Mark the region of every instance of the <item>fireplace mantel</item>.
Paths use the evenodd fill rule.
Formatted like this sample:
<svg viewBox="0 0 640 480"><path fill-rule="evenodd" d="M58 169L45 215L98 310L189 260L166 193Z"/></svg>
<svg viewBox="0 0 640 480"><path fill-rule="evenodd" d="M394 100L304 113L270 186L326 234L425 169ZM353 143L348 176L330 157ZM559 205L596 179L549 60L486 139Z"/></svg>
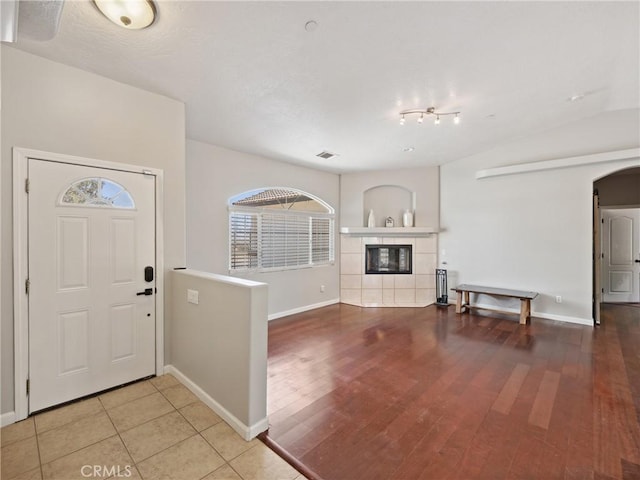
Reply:
<svg viewBox="0 0 640 480"><path fill-rule="evenodd" d="M434 227L341 227L340 232L341 234L364 237L427 237L439 232Z"/></svg>

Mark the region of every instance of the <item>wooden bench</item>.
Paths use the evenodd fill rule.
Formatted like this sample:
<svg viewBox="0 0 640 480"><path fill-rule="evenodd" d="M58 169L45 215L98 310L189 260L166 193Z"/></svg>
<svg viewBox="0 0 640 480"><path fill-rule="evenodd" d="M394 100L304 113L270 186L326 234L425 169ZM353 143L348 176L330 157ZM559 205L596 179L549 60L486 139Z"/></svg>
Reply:
<svg viewBox="0 0 640 480"><path fill-rule="evenodd" d="M457 291L456 313L463 313L464 309L468 310L472 308L499 311L503 313L514 313L491 308L470 304L470 293L483 294L494 296L520 299L520 324L526 324L531 314L531 300L538 296L537 292L522 291L509 289L488 287L484 286L462 284L450 290Z"/></svg>

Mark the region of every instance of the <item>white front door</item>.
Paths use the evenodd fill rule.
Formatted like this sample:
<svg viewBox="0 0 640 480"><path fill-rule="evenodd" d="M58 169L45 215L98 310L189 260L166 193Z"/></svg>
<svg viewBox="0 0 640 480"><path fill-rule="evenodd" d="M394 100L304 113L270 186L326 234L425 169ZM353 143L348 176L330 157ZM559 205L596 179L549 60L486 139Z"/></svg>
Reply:
<svg viewBox="0 0 640 480"><path fill-rule="evenodd" d="M150 175L33 159L29 159L28 231L29 305L29 413L147 376L155 373L155 177Z"/></svg>
<svg viewBox="0 0 640 480"><path fill-rule="evenodd" d="M604 302L640 302L640 209L635 208L631 209L602 209L603 226L602 248L603 253L602 264L602 283L604 292L603 297Z"/></svg>

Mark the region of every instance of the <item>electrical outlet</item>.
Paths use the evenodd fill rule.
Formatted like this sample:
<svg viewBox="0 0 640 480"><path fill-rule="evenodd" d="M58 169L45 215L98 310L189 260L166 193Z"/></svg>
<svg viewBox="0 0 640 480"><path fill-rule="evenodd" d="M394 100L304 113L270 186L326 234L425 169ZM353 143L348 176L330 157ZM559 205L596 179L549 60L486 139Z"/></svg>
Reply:
<svg viewBox="0 0 640 480"><path fill-rule="evenodd" d="M323 293L325 292L325 285L320 285L320 292Z"/></svg>
<svg viewBox="0 0 640 480"><path fill-rule="evenodd" d="M187 302L189 303L196 304L196 306L199 302L199 292L196 290L187 289Z"/></svg>
<svg viewBox="0 0 640 480"><path fill-rule="evenodd" d="M559 295L555 297L556 303L562 303L562 297Z"/></svg>

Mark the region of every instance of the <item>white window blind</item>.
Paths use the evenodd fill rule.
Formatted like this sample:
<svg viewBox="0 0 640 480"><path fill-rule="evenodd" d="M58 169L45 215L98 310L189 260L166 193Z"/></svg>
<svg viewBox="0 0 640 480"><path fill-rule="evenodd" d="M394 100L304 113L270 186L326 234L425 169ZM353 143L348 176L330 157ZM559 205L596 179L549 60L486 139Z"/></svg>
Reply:
<svg viewBox="0 0 640 480"><path fill-rule="evenodd" d="M275 188L248 192L239 195L230 201L229 213L230 247L229 267L231 271L238 270L252 270L265 271L301 268L334 263L334 220L333 209L320 200L303 192L290 189Z"/></svg>
<svg viewBox="0 0 640 480"><path fill-rule="evenodd" d="M333 228L333 219L327 218L311 217L312 264L326 264L332 262L334 258L333 245L333 239L334 235Z"/></svg>
<svg viewBox="0 0 640 480"><path fill-rule="evenodd" d="M234 270L249 269L258 268L258 213L231 212L230 215L230 268Z"/></svg>
<svg viewBox="0 0 640 480"><path fill-rule="evenodd" d="M310 256L311 250L310 239L309 216L290 214L278 214L264 213L260 216L262 220L261 237L260 241L262 268L281 268L310 265Z"/></svg>
<svg viewBox="0 0 640 480"><path fill-rule="evenodd" d="M282 213L278 214L233 212L230 216L230 243L231 247L230 270L253 269L282 269L326 264L334 262L333 237L333 219L300 214Z"/></svg>

